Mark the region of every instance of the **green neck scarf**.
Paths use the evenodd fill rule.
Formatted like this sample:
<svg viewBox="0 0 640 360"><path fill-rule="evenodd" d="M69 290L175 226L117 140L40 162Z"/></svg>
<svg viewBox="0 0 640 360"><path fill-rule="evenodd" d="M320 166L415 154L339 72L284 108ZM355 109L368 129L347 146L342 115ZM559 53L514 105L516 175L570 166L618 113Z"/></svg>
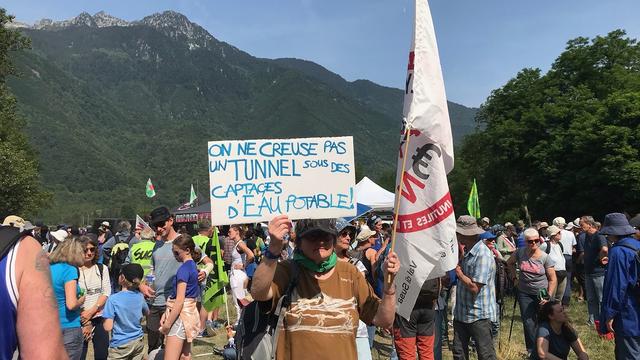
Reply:
<svg viewBox="0 0 640 360"><path fill-rule="evenodd" d="M293 260L295 261L309 270L316 273L324 273L332 269L336 265L337 261L337 256L335 252L326 260L319 264L317 264L298 251L294 252Z"/></svg>

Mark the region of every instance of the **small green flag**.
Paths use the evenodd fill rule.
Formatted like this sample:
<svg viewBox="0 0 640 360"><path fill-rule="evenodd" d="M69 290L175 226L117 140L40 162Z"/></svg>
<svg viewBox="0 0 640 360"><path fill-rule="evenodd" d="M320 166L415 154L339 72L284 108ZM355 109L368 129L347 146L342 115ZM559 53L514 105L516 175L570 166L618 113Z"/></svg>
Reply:
<svg viewBox="0 0 640 360"><path fill-rule="evenodd" d="M202 293L202 305L208 312L223 305L226 301L224 287L230 282L226 272L224 270L224 263L221 252L217 228L214 227L213 235L206 245L204 251L214 263L214 268L206 279L205 287Z"/></svg>
<svg viewBox="0 0 640 360"><path fill-rule="evenodd" d="M152 183L150 178L149 178L146 185L146 196L149 198L151 198L155 196L156 194L154 186Z"/></svg>
<svg viewBox="0 0 640 360"><path fill-rule="evenodd" d="M481 217L479 200L477 187L475 178L474 178L471 190L469 196L467 204L467 209L469 214L477 219Z"/></svg>
<svg viewBox="0 0 640 360"><path fill-rule="evenodd" d="M195 192L192 184L191 183L191 188L190 192L189 203L191 205L193 205L195 200L197 199L197 196Z"/></svg>

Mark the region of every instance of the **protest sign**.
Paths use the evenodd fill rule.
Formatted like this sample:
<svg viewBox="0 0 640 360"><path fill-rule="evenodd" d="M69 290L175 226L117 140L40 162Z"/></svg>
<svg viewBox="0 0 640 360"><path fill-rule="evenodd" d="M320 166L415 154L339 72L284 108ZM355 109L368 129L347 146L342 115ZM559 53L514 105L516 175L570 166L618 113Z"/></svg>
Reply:
<svg viewBox="0 0 640 360"><path fill-rule="evenodd" d="M208 142L211 213L212 223L216 225L251 223L271 220L276 214L287 214L291 219L308 218L330 218L354 216L356 212L356 202L354 190L355 173L352 137L331 137L325 138L246 140Z"/></svg>

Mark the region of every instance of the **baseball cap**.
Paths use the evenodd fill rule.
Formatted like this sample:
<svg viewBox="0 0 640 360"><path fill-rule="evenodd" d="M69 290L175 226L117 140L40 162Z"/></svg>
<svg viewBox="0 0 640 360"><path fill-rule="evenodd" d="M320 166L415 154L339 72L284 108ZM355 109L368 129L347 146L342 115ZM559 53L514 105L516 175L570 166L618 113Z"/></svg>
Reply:
<svg viewBox="0 0 640 360"><path fill-rule="evenodd" d="M103 221L101 224L101 226L108 227L110 227L110 223L107 221Z"/></svg>
<svg viewBox="0 0 640 360"><path fill-rule="evenodd" d="M486 231L479 235L480 240L496 239L496 235L493 232L489 231Z"/></svg>
<svg viewBox="0 0 640 360"><path fill-rule="evenodd" d="M314 233L323 232L332 235L336 237L338 233L336 226L336 219L301 219L303 220L298 220L295 226L295 230L296 238L299 239Z"/></svg>
<svg viewBox="0 0 640 360"><path fill-rule="evenodd" d="M63 229L60 229L49 233L54 239L60 242L63 242L69 235L67 231Z"/></svg>
<svg viewBox="0 0 640 360"><path fill-rule="evenodd" d="M141 280L143 279L144 275L144 271L141 265L139 264L134 263L130 263L125 265L121 268L121 274L124 275L125 279L130 282L134 282L136 279Z"/></svg>

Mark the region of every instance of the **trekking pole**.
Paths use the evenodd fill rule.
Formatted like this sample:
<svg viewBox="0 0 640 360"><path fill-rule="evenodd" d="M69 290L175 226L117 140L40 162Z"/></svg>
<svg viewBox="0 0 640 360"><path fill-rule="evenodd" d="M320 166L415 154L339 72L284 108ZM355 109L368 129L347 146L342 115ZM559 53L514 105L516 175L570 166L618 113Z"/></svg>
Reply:
<svg viewBox="0 0 640 360"><path fill-rule="evenodd" d="M511 321L508 339L508 343L510 343L511 338L512 334L514 320L515 318L515 314L517 302L518 292L517 288L514 288L514 295L515 293L514 300L514 304L513 308Z"/></svg>

